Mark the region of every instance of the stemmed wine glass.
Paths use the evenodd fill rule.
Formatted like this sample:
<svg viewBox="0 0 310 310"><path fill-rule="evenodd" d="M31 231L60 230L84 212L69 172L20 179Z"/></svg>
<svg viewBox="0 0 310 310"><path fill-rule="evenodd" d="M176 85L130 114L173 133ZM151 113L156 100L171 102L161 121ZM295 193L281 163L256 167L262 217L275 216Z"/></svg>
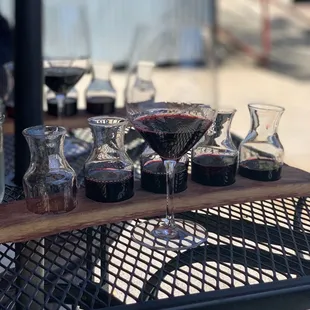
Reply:
<svg viewBox="0 0 310 310"><path fill-rule="evenodd" d="M90 65L90 48L88 27L85 4L77 2L72 5L67 4L45 5L46 13L44 33L44 73L46 86L56 94L56 98L58 110L58 117L60 121L64 114L65 101L67 93L75 86L85 73L89 71Z"/></svg>
<svg viewBox="0 0 310 310"><path fill-rule="evenodd" d="M127 116L134 127L146 141L149 145L161 158L165 166L167 191L166 204L166 217L162 219L141 220L139 224L133 228L132 235L134 240L140 244L149 248L159 250L178 250L195 247L206 241L207 235L206 229L197 223L182 219L176 219L174 215L174 204L173 199L175 167L180 158L188 152L203 136L213 123L217 112L215 96L214 71L214 58L205 34L206 30L185 28L179 29L172 28L161 31L150 43L153 48L149 49L139 46L140 50L144 51L139 59L151 59L158 65L153 75L156 88L156 98L142 102L132 94L132 101L126 103ZM201 42L201 50L197 49L197 41ZM148 50L153 54L145 55Z"/></svg>

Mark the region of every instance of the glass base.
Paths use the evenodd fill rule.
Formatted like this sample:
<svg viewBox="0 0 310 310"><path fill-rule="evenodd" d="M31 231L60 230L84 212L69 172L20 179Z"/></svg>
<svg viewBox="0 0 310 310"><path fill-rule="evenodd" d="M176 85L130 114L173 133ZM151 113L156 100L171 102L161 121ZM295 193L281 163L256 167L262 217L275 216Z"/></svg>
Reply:
<svg viewBox="0 0 310 310"><path fill-rule="evenodd" d="M203 226L191 221L179 219L175 219L176 226L172 228L167 225L165 219L152 219L140 223L136 226L134 228L132 232L132 237L135 242L150 249L167 251L166 250L176 251L194 248L206 242L207 238L207 231Z"/></svg>

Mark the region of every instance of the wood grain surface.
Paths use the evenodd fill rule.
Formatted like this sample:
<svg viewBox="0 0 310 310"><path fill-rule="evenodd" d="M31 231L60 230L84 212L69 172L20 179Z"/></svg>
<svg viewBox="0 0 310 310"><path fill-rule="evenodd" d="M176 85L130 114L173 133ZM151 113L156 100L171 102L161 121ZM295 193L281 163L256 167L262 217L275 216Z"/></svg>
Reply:
<svg viewBox="0 0 310 310"><path fill-rule="evenodd" d="M84 190L80 189L78 193L78 207L69 213L54 215L55 214L38 215L31 213L27 210L25 201L17 201L10 203L1 205L0 210L0 243L11 242L24 241L46 236L53 234L96 225L119 222L125 220L153 216L159 216L165 214L165 195L149 193L139 189L137 184L135 196L129 200L118 203L100 203L91 201L84 196ZM278 181L272 182L260 182L246 179L242 177L238 176L235 184L227 187L209 187L200 185L190 181L188 183L188 188L185 192L175 195L175 213L180 212L237 203L278 198L306 196L310 194L310 174L301 170L287 166L284 166L282 178Z"/></svg>

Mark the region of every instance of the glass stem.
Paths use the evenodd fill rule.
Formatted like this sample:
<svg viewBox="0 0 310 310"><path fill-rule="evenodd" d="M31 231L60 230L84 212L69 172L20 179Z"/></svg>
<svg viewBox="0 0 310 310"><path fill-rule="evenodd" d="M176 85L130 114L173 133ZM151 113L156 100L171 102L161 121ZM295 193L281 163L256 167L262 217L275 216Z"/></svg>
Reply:
<svg viewBox="0 0 310 310"><path fill-rule="evenodd" d="M57 113L59 122L61 123L61 121L64 115L65 101L65 95L61 94L57 94L56 96L57 106Z"/></svg>
<svg viewBox="0 0 310 310"><path fill-rule="evenodd" d="M166 172L166 216L165 221L167 226L174 228L175 224L174 219L174 203L173 199L174 193L174 187L175 171L175 167L177 162L174 160L164 160L164 164Z"/></svg>

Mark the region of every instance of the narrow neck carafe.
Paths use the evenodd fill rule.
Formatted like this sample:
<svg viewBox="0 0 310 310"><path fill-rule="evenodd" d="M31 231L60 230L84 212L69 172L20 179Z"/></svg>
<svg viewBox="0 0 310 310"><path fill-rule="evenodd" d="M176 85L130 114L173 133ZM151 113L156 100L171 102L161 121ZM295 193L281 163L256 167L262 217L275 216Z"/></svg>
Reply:
<svg viewBox="0 0 310 310"><path fill-rule="evenodd" d="M240 144L239 149L239 174L244 177L259 181L275 181L281 179L282 168L284 161L284 149L278 135L278 128L279 122L285 109L279 106L264 104L249 104L248 106L251 118L251 127L249 132L245 138Z"/></svg>
<svg viewBox="0 0 310 310"><path fill-rule="evenodd" d="M95 115L107 115L115 113L116 96L116 92L112 84L110 77L111 72L113 67L112 63L106 62L93 62L93 77L90 84L87 88L85 93L86 103L86 109L88 113Z"/></svg>
<svg viewBox="0 0 310 310"><path fill-rule="evenodd" d="M152 79L153 69L155 65L153 62L144 61L140 61L137 66L135 80L133 85L127 91L127 102L133 103L134 102L143 102L155 99L155 88Z"/></svg>
<svg viewBox="0 0 310 310"><path fill-rule="evenodd" d="M107 160L119 158L125 154L124 139L125 129L127 125L127 121L125 119L116 117L106 117L108 118L97 116L99 117L93 117L89 119L89 124L93 135L94 141L93 150L92 155L100 160Z"/></svg>
<svg viewBox="0 0 310 310"><path fill-rule="evenodd" d="M24 134L29 146L31 156L30 161L30 165L35 168L39 172L45 173L52 169L57 169L65 167L67 162L66 161L64 153L64 141L66 132L65 128L61 127L47 126L37 126L25 130Z"/></svg>
<svg viewBox="0 0 310 310"><path fill-rule="evenodd" d="M59 213L71 211L77 206L77 195L76 175L74 171L67 161L64 155L64 141L66 133L66 129L62 127L52 126L37 126L28 128L22 132L28 143L31 155L30 164L23 178L23 186L28 210L32 212L40 214L49 213Z"/></svg>
<svg viewBox="0 0 310 310"><path fill-rule="evenodd" d="M95 62L93 65L93 75L91 83L89 87L88 86L88 91L114 92L112 93L116 92L115 91L112 85L110 76L112 71L113 67L112 63L106 62Z"/></svg>
<svg viewBox="0 0 310 310"><path fill-rule="evenodd" d="M226 110L222 109L224 110L219 110L216 118L212 126L206 134L206 141L210 147L215 147L224 148L235 149L235 146L232 140L230 132L231 124L236 111L235 109L228 109Z"/></svg>
<svg viewBox="0 0 310 310"><path fill-rule="evenodd" d="M85 163L84 170L85 196L90 199L101 202L117 202L129 199L134 195L134 172L133 163L125 152L124 143L124 136L127 120L119 117L101 116L93 117L88 120L92 133L94 141L92 152Z"/></svg>
<svg viewBox="0 0 310 310"><path fill-rule="evenodd" d="M251 132L255 139L260 141L264 141L268 140L268 138L277 136L277 133L279 122L284 111L283 107L264 104L250 104L248 105L251 118Z"/></svg>

